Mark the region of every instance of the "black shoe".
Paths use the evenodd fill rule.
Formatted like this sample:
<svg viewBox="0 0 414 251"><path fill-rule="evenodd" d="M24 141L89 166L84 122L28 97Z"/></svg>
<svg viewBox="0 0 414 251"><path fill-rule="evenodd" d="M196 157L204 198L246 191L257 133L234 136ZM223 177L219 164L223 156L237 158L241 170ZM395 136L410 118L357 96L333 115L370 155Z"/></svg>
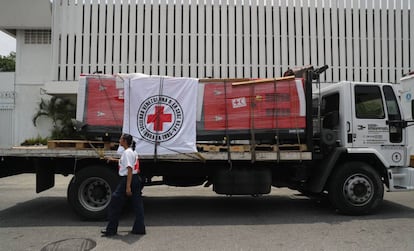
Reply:
<svg viewBox="0 0 414 251"><path fill-rule="evenodd" d="M116 232L109 232L105 229L103 229L102 231L101 229L102 237L106 237L113 236L117 234Z"/></svg>
<svg viewBox="0 0 414 251"><path fill-rule="evenodd" d="M130 234L139 235L145 235L146 233L145 229L144 231L130 231Z"/></svg>

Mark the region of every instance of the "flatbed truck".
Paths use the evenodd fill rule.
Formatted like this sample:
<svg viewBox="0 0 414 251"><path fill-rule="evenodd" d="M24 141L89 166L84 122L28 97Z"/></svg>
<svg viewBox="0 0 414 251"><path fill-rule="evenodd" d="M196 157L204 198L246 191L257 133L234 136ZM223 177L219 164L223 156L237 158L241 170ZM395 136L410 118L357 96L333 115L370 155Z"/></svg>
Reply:
<svg viewBox="0 0 414 251"><path fill-rule="evenodd" d="M327 194L331 203L340 213L356 215L368 214L374 212L382 202L385 188L389 191L409 191L414 189L414 168L410 167L410 151L412 146L408 145L407 127L411 122L407 120L411 115L404 114L395 85L382 83L342 82L312 92L312 79L317 79L319 71L308 71L305 85L306 107L306 126L304 143L305 147L291 148L278 145L271 151L261 151L254 142L250 141L250 151L232 151L227 141L223 143L229 147L226 152L205 152L151 156L151 155L140 156L141 172L145 185L198 186L213 187L215 193L229 195L258 195L270 193L272 187L287 187L312 196ZM96 220L104 218L114 188L118 179L116 165L109 164L101 157L118 155L116 150L104 150L93 147L89 149L73 149L38 147L25 148L19 147L10 149L0 149L0 178L23 173L36 173L36 192L41 192L54 186L55 174L74 175L68 187L67 198L70 205L83 219ZM159 176L163 179L152 179Z"/></svg>

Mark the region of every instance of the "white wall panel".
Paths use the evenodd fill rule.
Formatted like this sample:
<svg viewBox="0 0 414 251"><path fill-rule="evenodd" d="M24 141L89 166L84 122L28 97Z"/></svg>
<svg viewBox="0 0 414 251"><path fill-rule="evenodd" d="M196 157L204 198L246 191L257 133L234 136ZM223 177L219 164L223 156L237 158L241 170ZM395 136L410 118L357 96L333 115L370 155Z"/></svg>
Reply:
<svg viewBox="0 0 414 251"><path fill-rule="evenodd" d="M220 68L221 68L220 62L221 56L221 45L220 40L221 42L220 23L220 1L218 0L213 0L212 13L212 20L213 38L212 36L213 44L213 48L211 52L212 56L213 70L212 77L216 78L220 78L221 76Z"/></svg>
<svg viewBox="0 0 414 251"><path fill-rule="evenodd" d="M410 27L410 31L409 35L410 39L410 70L413 71L414 69L414 24L413 26L414 20L414 4L411 0L410 5L410 14L408 23L411 24ZM407 53L408 55L408 52Z"/></svg>
<svg viewBox="0 0 414 251"><path fill-rule="evenodd" d="M387 32L388 46L388 62L389 76L385 79L388 80L395 80L395 68L396 64L395 53L397 45L396 46L395 39L396 29L394 20L395 6L395 1L393 0L389 0L388 4L389 4L390 7L388 11L388 22L387 26L388 34Z"/></svg>
<svg viewBox="0 0 414 251"><path fill-rule="evenodd" d="M144 33L143 50L142 56L143 64L143 72L147 74L151 74L151 69L152 63L151 59L152 41L152 29L151 25L152 13L152 8L151 3L147 2L145 3L140 7L144 9L143 17L144 15L144 21L143 28L144 26L143 35ZM177 55L180 50L177 46L176 51ZM175 65L177 65L181 62L174 62ZM176 75L176 72L174 72L174 75ZM180 20L175 20L176 22ZM176 38L178 37L176 34Z"/></svg>
<svg viewBox="0 0 414 251"><path fill-rule="evenodd" d="M333 68L333 82L341 81L340 80L339 70L340 60L339 39L338 20L338 8L337 1L332 1L332 7L331 5L332 11L331 15L332 35L332 62L330 67Z"/></svg>
<svg viewBox="0 0 414 251"><path fill-rule="evenodd" d="M381 42L381 75L380 82L385 82L388 77L389 71L388 66L388 55L389 49L387 33L388 33L388 26L387 28L388 19L387 15L388 11L384 6L386 6L388 0L382 0L380 1L381 7L381 15L380 30L381 38L380 36Z"/></svg>
<svg viewBox="0 0 414 251"><path fill-rule="evenodd" d="M366 3L365 1L361 1L360 4L361 4L360 11L360 19L359 17L360 22L359 26L360 32L360 43L358 47L360 53L355 55L358 60L360 60L360 70L361 78L360 76L361 81L368 81L368 60L367 51L368 53L367 44L367 35L366 16L366 12L367 8Z"/></svg>
<svg viewBox="0 0 414 251"><path fill-rule="evenodd" d="M251 45L251 75L254 79L259 77L259 64L260 50L258 38L259 34L258 35L259 27L258 29L259 24L258 19L258 9L257 0L256 1L252 1L250 12L251 20L250 26L251 32L251 37L250 41Z"/></svg>
<svg viewBox="0 0 414 251"><path fill-rule="evenodd" d="M91 30L90 32L91 36L90 55L90 66L91 70L89 71L94 72L99 71L98 66L97 52L98 48L98 11L99 5L97 2L97 0L93 0L91 6L92 13L91 16Z"/></svg>
<svg viewBox="0 0 414 251"><path fill-rule="evenodd" d="M312 1L308 2L310 3L309 8L310 13L309 14L310 22L309 26L310 42L310 63L315 66L318 66L317 57L317 33L316 28L317 24L316 13L316 1Z"/></svg>
<svg viewBox="0 0 414 251"><path fill-rule="evenodd" d="M309 13L309 9L308 5L304 4L303 9L303 14L302 18L303 22L303 52L304 58L303 56L304 64L304 65L308 65L311 64L310 59L310 32L309 28L310 26L310 22L309 17L310 19Z"/></svg>
<svg viewBox="0 0 414 251"><path fill-rule="evenodd" d="M75 18L76 20L76 11L75 7L76 7L74 3L69 1L67 8L68 8L68 17L67 22L73 24L69 26L67 31L68 33L67 37L68 41L67 60L67 75L66 79L70 80L74 80L74 54L76 49L75 44L75 39L76 35L75 31L76 27L75 25L76 23Z"/></svg>
<svg viewBox="0 0 414 251"><path fill-rule="evenodd" d="M189 76L197 76L198 70L197 54L198 54L197 48L198 42L198 34L197 30L198 16L197 11L198 5L193 3L197 1L192 0L190 7L190 15L189 19L190 25L190 46L189 55L190 71Z"/></svg>
<svg viewBox="0 0 414 251"><path fill-rule="evenodd" d="M340 73L339 76L339 81L346 80L347 80L346 74L347 68L346 64L347 60L346 57L347 53L346 48L346 28L345 23L346 25L345 12L345 2L339 1L338 6L338 17L339 31L338 35L339 39L339 65L338 65Z"/></svg>
<svg viewBox="0 0 414 251"><path fill-rule="evenodd" d="M408 22L410 24L410 52L411 50L410 57L410 70L413 71L414 69L414 31L414 24L413 26L414 20L414 10L413 12L414 6L414 4L411 0L410 5L410 14Z"/></svg>
<svg viewBox="0 0 414 251"><path fill-rule="evenodd" d="M252 50L250 41L251 39L250 13L251 7L247 4L246 3L243 7L243 25L242 23L243 31L243 53L244 57L243 66L244 68L243 77L250 76L251 76L251 52Z"/></svg>
<svg viewBox="0 0 414 251"><path fill-rule="evenodd" d="M363 29L362 28L360 24L360 9L358 5L360 1L358 0L353 0L353 8L351 9L352 13L352 26L350 27L352 30L352 49L353 53L352 58L353 77L352 78L361 80L361 65L360 60L364 57L361 53L360 48L361 44L360 43L362 38L360 35L360 29Z"/></svg>
<svg viewBox="0 0 414 251"><path fill-rule="evenodd" d="M145 72L144 69L143 61L144 43L144 34L145 28L144 23L145 19L144 15L143 0L138 0L137 3L137 19L136 24L137 22L137 28L136 26L137 33L135 57L137 61L136 64L136 71L139 72ZM171 18L173 14L172 10L170 11L172 12L168 14L169 30L173 28L173 21L169 19ZM168 34L169 38L173 39L173 37L172 33L170 34L172 35ZM173 62L170 62L171 67L172 69ZM171 40L171 47L173 44L173 40ZM172 71L169 75L173 75ZM173 51L172 49L168 51Z"/></svg>
<svg viewBox="0 0 414 251"><path fill-rule="evenodd" d="M128 42L130 34L128 30L129 20L130 22L129 15L129 9L127 4L121 4L121 14L120 19L121 23L120 28L120 40L121 38L120 44L121 48L120 49L120 68L119 72L127 72L128 66Z"/></svg>
<svg viewBox="0 0 414 251"><path fill-rule="evenodd" d="M265 31L266 27L266 23L265 8L264 1L258 1L257 21L258 29L258 36L257 40L258 44L258 57L259 55L258 62L258 71L259 71L258 75L260 78L264 78L268 77L267 72L266 66L267 48Z"/></svg>
<svg viewBox="0 0 414 251"><path fill-rule="evenodd" d="M60 63L59 59L60 57L61 43L60 45L61 28L60 28L62 24L61 23L62 20L60 16L62 14L63 10L61 10L62 6L58 4L53 4L52 7L52 22L53 28L51 33L52 53L51 66L52 64L51 71L51 75L52 79L57 80L59 79L59 75Z"/></svg>
<svg viewBox="0 0 414 251"><path fill-rule="evenodd" d="M97 71L101 71L104 72L105 62L105 42L107 34L105 32L107 24L106 15L106 4L102 1L95 6L98 10L98 17L99 19L97 20L98 24L98 32L97 36L98 36L96 47L97 51Z"/></svg>
<svg viewBox="0 0 414 251"><path fill-rule="evenodd" d="M150 73L156 75L160 74L159 73L158 69L159 61L158 63L160 40L160 36L159 38L160 33L159 28L160 28L159 24L160 22L159 9L159 5L151 5L151 36L151 54L150 59L151 65L151 69Z"/></svg>
<svg viewBox="0 0 414 251"><path fill-rule="evenodd" d="M402 3L402 42L401 55L402 63L402 67L401 69L403 73L407 73L408 72L410 68L409 61L410 56L409 53L409 47L410 49L409 42L409 34L410 36L409 29L409 18L408 13L409 15L408 6L408 1L410 0L403 0Z"/></svg>
<svg viewBox="0 0 414 251"><path fill-rule="evenodd" d="M243 62L244 62L243 51L244 51L243 44L243 28L241 24L243 24L243 7L241 3L241 1L236 1L235 20L236 20L234 26L235 26L236 34L236 48L234 56L236 57L236 67L237 69L235 78L236 77L243 77L244 75Z"/></svg>
<svg viewBox="0 0 414 251"><path fill-rule="evenodd" d="M68 48L67 41L67 34L69 26L67 25L67 21L69 13L67 7L67 1L69 0L64 0L62 4L62 8L66 9L65 10L62 14L63 20L61 27L60 26L61 32L59 38L60 47L59 50L59 54L58 65L60 66L58 79L61 80L66 80L67 60L67 52Z"/></svg>
<svg viewBox="0 0 414 251"><path fill-rule="evenodd" d="M287 66L293 65L297 65L296 61L295 40L296 35L295 26L294 10L295 11L294 5L294 1L288 1L287 4L287 19L285 23L287 27L288 37L287 35L288 41L287 39L288 45L288 51L287 49L288 55L288 61ZM287 71L287 68L283 69Z"/></svg>
<svg viewBox="0 0 414 251"><path fill-rule="evenodd" d="M280 11L280 39L281 43L280 44L281 48L279 56L281 60L280 61L280 65L281 71L282 73L287 70L288 62L289 58L288 57L288 38L287 34L288 30L287 28L288 24L287 19L287 1L289 0L281 0Z"/></svg>
<svg viewBox="0 0 414 251"><path fill-rule="evenodd" d="M353 51L353 36L352 15L352 10L351 6L352 2L350 1L344 1L345 5L345 28L346 54L346 65L345 63L346 71L345 80L353 79L354 75L354 71L353 58L354 58Z"/></svg>
<svg viewBox="0 0 414 251"><path fill-rule="evenodd" d="M274 42L274 32L273 11L273 6L270 1L266 4L265 8L266 18L265 22L266 22L265 38L266 42L266 59L267 77L275 76L274 75L275 59L274 55L274 50L273 46Z"/></svg>
<svg viewBox="0 0 414 251"><path fill-rule="evenodd" d="M396 82L405 73L414 68L414 25L410 25L414 20L414 12L410 0L354 0L350 1L328 0L248 0L185 0L179 1L159 0L105 1L93 0L87 1L63 0L53 2L52 63L53 80L69 81L77 79L80 73L91 73L99 70L109 74L121 72L142 72L148 74L200 77L232 78L251 77L277 77L290 67L312 64L316 67L327 64L332 68L322 76L322 81L333 82L342 80Z"/></svg>
<svg viewBox="0 0 414 251"><path fill-rule="evenodd" d="M333 41L331 33L332 28L331 15L331 10L330 1L328 0L323 0L323 14L322 25L324 28L324 48L323 48L325 55L324 61L321 63L330 66L330 68L324 75L326 82L333 82L333 67L332 56L333 50L332 45Z"/></svg>
<svg viewBox="0 0 414 251"><path fill-rule="evenodd" d="M205 42L207 38L206 37L206 30L205 21L206 15L205 13L206 9L206 5L202 4L200 6L199 4L198 17L198 34L199 32L198 41L198 61L199 67L197 76L202 77L202 78L207 77L206 66L206 55L205 50L206 52L206 46Z"/></svg>
<svg viewBox="0 0 414 251"><path fill-rule="evenodd" d="M325 36L324 24L323 19L323 0L318 0L317 3L316 19L317 37L316 42L317 40L317 62L316 66L321 66L326 64L326 51L325 47L327 40ZM327 73L321 75L321 81L326 83L326 79Z"/></svg>
<svg viewBox="0 0 414 251"><path fill-rule="evenodd" d="M367 31L367 63L368 81L374 81L375 70L374 66L374 62L375 54L374 55L375 47L375 43L374 36L375 38L374 29L374 6L372 1L367 1L367 12L366 17Z"/></svg>
<svg viewBox="0 0 414 251"><path fill-rule="evenodd" d="M228 68L228 75L225 77L234 78L236 75L236 57L237 59L236 50L236 43L237 39L236 34L236 26L237 28L236 19L236 14L235 9L234 0L230 0L229 3L228 8L227 6L228 10L227 20L226 20L228 29L227 32L228 36L228 40L227 55L221 55L227 58ZM232 57L228 57L228 55L233 55ZM227 14L221 14L224 16Z"/></svg>
<svg viewBox="0 0 414 251"><path fill-rule="evenodd" d="M116 74L120 72L120 63L121 57L120 59L121 49L121 18L122 20L121 12L122 4L121 6L120 0L114 0L114 4L113 8L114 12L113 17L113 45L112 58L113 62L112 73Z"/></svg>
<svg viewBox="0 0 414 251"><path fill-rule="evenodd" d="M75 50L75 55L74 64L75 70L73 78L73 80L77 80L79 75L82 73L82 43L83 35L81 32L77 32L82 29L83 23L83 4L77 3L75 9L76 7L75 13L74 11L75 23L75 28L73 32L75 36L76 40L76 47L72 49Z"/></svg>
<svg viewBox="0 0 414 251"><path fill-rule="evenodd" d="M395 28L395 52L394 50L395 56L394 70L395 74L394 79L397 80L401 78L402 76L402 52L401 54L402 48L402 33L401 35L402 29L402 4L401 0L397 0L399 1L395 1L395 14L394 12L395 22L394 24ZM389 78L392 79L394 78Z"/></svg>
<svg viewBox="0 0 414 251"><path fill-rule="evenodd" d="M136 72L136 52L135 54L136 48L136 44L137 34L136 30L137 22L137 16L136 18L137 9L136 2L132 0L129 6L129 22L128 53L128 73L131 73ZM164 37L166 33L167 32L164 32ZM165 41L164 44L165 46ZM165 65L165 60L164 63Z"/></svg>
<svg viewBox="0 0 414 251"><path fill-rule="evenodd" d="M382 67L381 56L382 52L381 47L381 16L380 1L373 1L374 3L374 20L373 24L374 30L374 40L375 46L374 55L375 59L374 66L375 71L374 75L374 79L373 81L381 82L382 80Z"/></svg>
<svg viewBox="0 0 414 251"><path fill-rule="evenodd" d="M303 36L303 32L302 27L304 23L303 21L302 12L302 7L301 0L296 0L294 1L295 7L294 11L295 13L295 35L296 39L295 43L296 43L295 47L296 53L296 59L295 64L298 65L304 65L303 54L303 41L304 43ZM267 45L271 47L271 44Z"/></svg>

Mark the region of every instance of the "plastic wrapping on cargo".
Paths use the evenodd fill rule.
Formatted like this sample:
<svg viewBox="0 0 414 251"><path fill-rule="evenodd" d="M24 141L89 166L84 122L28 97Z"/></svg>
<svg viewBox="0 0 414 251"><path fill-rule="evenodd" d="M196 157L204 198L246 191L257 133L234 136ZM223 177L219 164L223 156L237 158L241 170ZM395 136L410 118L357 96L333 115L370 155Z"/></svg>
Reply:
<svg viewBox="0 0 414 251"><path fill-rule="evenodd" d="M293 78L252 84L236 85L232 84L243 80L225 79L221 80L201 79L199 84L197 109L197 140L204 141L219 141L224 139L233 140L250 140L254 138L258 143L297 142L303 136L305 129L305 117L306 111L303 78ZM118 134L122 133L124 95L122 78L113 76L89 75L81 78L78 96L78 108L83 112L78 112L77 119L86 124L88 133L97 134L101 133Z"/></svg>
<svg viewBox="0 0 414 251"><path fill-rule="evenodd" d="M252 139L254 133L254 139L269 143L276 143L276 136L288 142L290 137L294 142L304 132L305 124L305 116L306 112L304 91L302 79L293 79L277 80L268 82L239 85L233 85L238 80L209 81L204 83L204 87L202 121L198 122L197 134L198 139L211 140L219 140L226 136L229 140L247 139Z"/></svg>
<svg viewBox="0 0 414 251"><path fill-rule="evenodd" d="M94 135L103 135L107 133L115 134L119 134L122 132L122 128L124 109L124 88L122 79L118 77L110 75L87 75L81 77L79 83L77 106L77 120L82 122L86 127L87 132Z"/></svg>

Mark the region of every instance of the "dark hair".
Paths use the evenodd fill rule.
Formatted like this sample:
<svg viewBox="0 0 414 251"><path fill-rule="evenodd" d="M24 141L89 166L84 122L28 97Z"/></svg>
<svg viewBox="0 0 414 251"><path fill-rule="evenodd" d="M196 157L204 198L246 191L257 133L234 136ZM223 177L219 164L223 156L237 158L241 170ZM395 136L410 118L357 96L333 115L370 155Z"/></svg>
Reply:
<svg viewBox="0 0 414 251"><path fill-rule="evenodd" d="M129 134L123 134L122 137L126 142L128 146L130 146L134 151L135 149L136 143L137 142L133 141L133 137Z"/></svg>

